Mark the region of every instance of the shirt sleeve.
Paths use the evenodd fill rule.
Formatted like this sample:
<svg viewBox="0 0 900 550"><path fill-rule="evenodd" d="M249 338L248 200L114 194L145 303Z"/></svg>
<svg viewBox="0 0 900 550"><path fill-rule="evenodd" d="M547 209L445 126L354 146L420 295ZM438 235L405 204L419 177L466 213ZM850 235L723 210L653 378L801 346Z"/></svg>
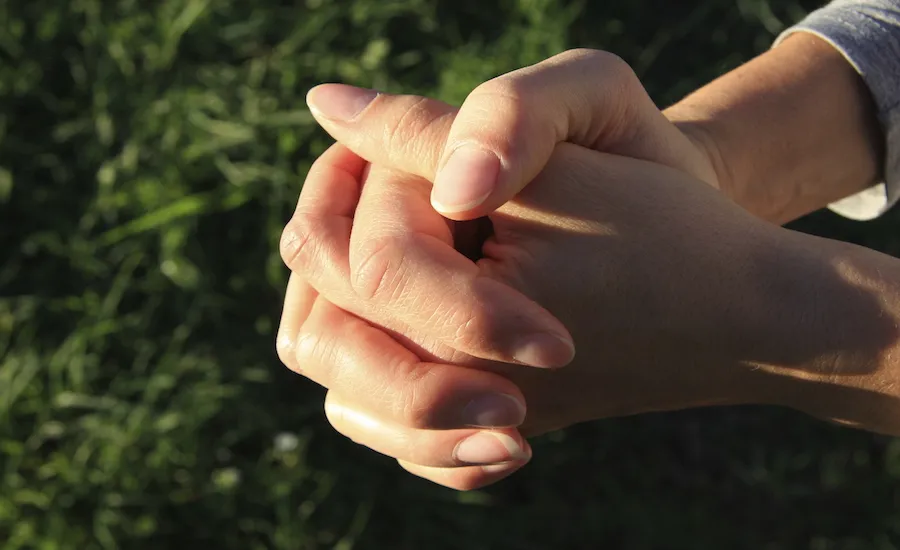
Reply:
<svg viewBox="0 0 900 550"><path fill-rule="evenodd" d="M830 209L848 218L859 220L869 220L880 216L900 199L900 0L836 0L810 14L801 22L785 31L775 42L774 48L788 36L797 32L811 33L827 41L837 49L859 73L872 93L886 140L886 159L884 169L884 182L862 192L830 205Z"/></svg>

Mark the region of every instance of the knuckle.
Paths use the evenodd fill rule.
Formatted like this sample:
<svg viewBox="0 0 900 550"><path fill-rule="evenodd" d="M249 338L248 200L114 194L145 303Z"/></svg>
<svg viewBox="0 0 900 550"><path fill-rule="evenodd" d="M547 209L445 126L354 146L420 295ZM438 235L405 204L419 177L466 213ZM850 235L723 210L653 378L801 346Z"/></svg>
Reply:
<svg viewBox="0 0 900 550"><path fill-rule="evenodd" d="M297 371L294 362L295 355L294 354L294 339L287 335L279 335L276 340L276 352L279 359L286 367L293 371Z"/></svg>
<svg viewBox="0 0 900 550"><path fill-rule="evenodd" d="M289 367L296 372L303 375L327 388L331 388L335 377L334 370L336 369L335 352L336 342L322 331L306 329L301 331L295 339L291 350L293 359L293 366Z"/></svg>
<svg viewBox="0 0 900 550"><path fill-rule="evenodd" d="M507 126L515 128L529 124L528 120L540 120L531 116L541 95L541 83L530 75L521 71L516 71L486 82L475 88L469 95L460 111L470 126L470 135L456 137L454 141L479 141L488 140L491 144L487 147L505 155L515 154L510 149L513 140L507 137L500 139L492 135L491 126ZM484 126L483 120L493 120L492 125Z"/></svg>
<svg viewBox="0 0 900 550"><path fill-rule="evenodd" d="M590 65L590 70L602 75L613 82L630 84L637 81L637 77L629 63L616 54L608 51L582 48L567 50L556 58L561 62L575 63L580 62Z"/></svg>
<svg viewBox="0 0 900 550"><path fill-rule="evenodd" d="M406 428L427 429L434 427L433 419L438 406L437 399L440 383L440 378L432 368L423 364L411 353L369 355L365 361L359 358L362 354L356 353L357 358L332 376L334 387L353 395L364 396L369 405ZM384 348L383 333L371 327L363 329L348 324L340 335L341 345L358 346L358 351Z"/></svg>
<svg viewBox="0 0 900 550"><path fill-rule="evenodd" d="M459 314L454 321L457 327L453 339L453 345L456 349L477 351L488 349L490 341L495 339L496 329L494 316L487 307L479 307Z"/></svg>
<svg viewBox="0 0 900 550"><path fill-rule="evenodd" d="M558 55L555 59L564 60L587 60L595 62L603 62L608 59L619 57L614 54L607 51L589 48L572 48Z"/></svg>
<svg viewBox="0 0 900 550"><path fill-rule="evenodd" d="M390 388L380 381L379 370L379 356L372 353L372 350L378 350L384 345L383 334L377 329L368 325L354 317L347 316L341 325L332 329L328 357L331 369L330 380L335 388L339 388L348 394L368 397L383 396L385 400L390 399ZM319 354L321 361L321 350Z"/></svg>
<svg viewBox="0 0 900 550"><path fill-rule="evenodd" d="M574 48L565 51L553 57L550 61L557 64L564 63L568 63L581 61L592 62L602 61L606 55L615 55L601 50L586 48Z"/></svg>
<svg viewBox="0 0 900 550"><path fill-rule="evenodd" d="M609 75L612 81L620 85L630 85L638 81L637 77L633 69L624 59L617 55L609 52L600 52L601 55L595 58L597 63L601 66L605 74Z"/></svg>
<svg viewBox="0 0 900 550"><path fill-rule="evenodd" d="M402 113L399 117L386 123L384 129L384 142L388 145L388 149L392 151L396 150L405 151L425 129L434 122L435 116L428 108L430 99L424 97L414 96L406 96L401 107Z"/></svg>
<svg viewBox="0 0 900 550"><path fill-rule="evenodd" d="M287 267L296 272L304 271L311 263L311 258L315 244L315 234L318 228L318 223L307 215L303 214L296 214L288 223L282 233L279 245L279 250L283 261Z"/></svg>
<svg viewBox="0 0 900 550"><path fill-rule="evenodd" d="M322 340L318 334L303 329L297 336L292 347L294 363L298 369L308 370L312 363L316 361L317 357L320 353Z"/></svg>
<svg viewBox="0 0 900 550"><path fill-rule="evenodd" d="M394 416L407 426L416 429L430 429L434 427L435 409L436 405L434 397L433 385L429 382L435 377L435 372L423 365L413 365L408 364L398 365L398 369L402 369L403 373L398 375L397 379L404 385L399 399L393 400Z"/></svg>
<svg viewBox="0 0 900 550"><path fill-rule="evenodd" d="M515 106L520 106L526 104L533 91L532 79L520 72L514 72L483 83L476 87L470 95L470 99L476 99L482 102L486 97L489 102L500 101Z"/></svg>
<svg viewBox="0 0 900 550"><path fill-rule="evenodd" d="M382 298L389 300L393 298L402 284L401 276L404 246L401 238L395 237L385 237L370 240L360 248L359 261L351 263L351 286L358 295L367 300Z"/></svg>

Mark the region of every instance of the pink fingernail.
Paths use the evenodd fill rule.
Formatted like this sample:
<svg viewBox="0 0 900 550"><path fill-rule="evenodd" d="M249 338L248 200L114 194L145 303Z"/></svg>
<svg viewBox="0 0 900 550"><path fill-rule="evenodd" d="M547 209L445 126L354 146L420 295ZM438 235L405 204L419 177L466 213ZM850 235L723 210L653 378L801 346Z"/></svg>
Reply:
<svg viewBox="0 0 900 550"><path fill-rule="evenodd" d="M567 365L575 358L575 348L569 340L550 333L531 334L520 340L513 350L513 359L523 364L539 368L558 368Z"/></svg>
<svg viewBox="0 0 900 550"><path fill-rule="evenodd" d="M324 84L311 89L307 95L307 103L311 110L327 118L343 122L353 121L378 95L377 91L340 84Z"/></svg>
<svg viewBox="0 0 900 550"><path fill-rule="evenodd" d="M453 213L470 210L482 204L490 195L496 186L501 167L500 160L497 155L476 145L469 144L461 146L452 152L448 160L436 177L431 199L433 207L440 212Z"/></svg>
<svg viewBox="0 0 900 550"><path fill-rule="evenodd" d="M506 434L498 432L480 432L458 443L453 456L460 462L468 464L493 464L515 460L525 460L529 458L527 451L520 446L513 438Z"/></svg>
<svg viewBox="0 0 900 550"><path fill-rule="evenodd" d="M513 427L521 424L525 421L526 411L524 405L517 399L510 395L504 394L488 394L471 400L463 411L462 415L464 423L469 426L485 428Z"/></svg>

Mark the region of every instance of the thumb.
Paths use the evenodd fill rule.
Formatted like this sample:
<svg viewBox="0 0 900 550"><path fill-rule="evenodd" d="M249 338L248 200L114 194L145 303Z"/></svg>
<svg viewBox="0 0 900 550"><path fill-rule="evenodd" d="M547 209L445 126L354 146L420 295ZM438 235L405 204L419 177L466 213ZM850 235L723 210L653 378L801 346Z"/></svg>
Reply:
<svg viewBox="0 0 900 550"><path fill-rule="evenodd" d="M441 102L414 96L391 96L342 85L324 85L311 90L307 100L315 117L333 137L370 162L386 164L434 181L431 201L435 209L451 219L464 220L485 216L512 198L542 171L558 143L566 141L591 149L660 163L704 178L695 147L658 110L629 66L614 54L592 50L573 50L486 82L472 92L459 110Z"/></svg>
<svg viewBox="0 0 900 550"><path fill-rule="evenodd" d="M568 142L588 149L655 162L707 179L711 177L693 144L657 108L628 64L619 57L604 51L580 49L565 52L535 65L512 72L482 84L469 95L454 120L439 163L431 198L436 210L456 220L471 219L488 214L516 195L542 172L559 142Z"/></svg>

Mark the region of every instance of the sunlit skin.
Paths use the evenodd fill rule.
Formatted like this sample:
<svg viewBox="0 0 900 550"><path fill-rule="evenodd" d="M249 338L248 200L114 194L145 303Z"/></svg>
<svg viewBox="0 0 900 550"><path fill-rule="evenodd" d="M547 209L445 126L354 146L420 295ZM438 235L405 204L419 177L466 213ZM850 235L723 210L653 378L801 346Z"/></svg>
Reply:
<svg viewBox="0 0 900 550"><path fill-rule="evenodd" d="M286 228L281 251L292 272L278 339L278 353L289 367L329 388L325 413L335 428L355 441L392 456L413 473L454 488L470 489L494 482L524 465L532 453L523 437L602 417L711 405L765 403L795 407L820 417L897 434L896 354L900 295L897 261L869 250L787 231L775 225L871 185L878 176L879 138L865 91L847 63L820 40L799 36L660 113L621 60L601 52L574 51L480 87L460 109L420 97L379 95L346 118L329 116L328 87L312 91L309 99L319 122L340 142L321 157L308 175L295 215ZM475 144L502 159L494 187L482 202L449 213L443 190L472 170L448 174L447 156L462 143ZM434 207L458 221L490 214L492 233L485 241L469 222L449 223ZM813 104L807 109L794 108L800 92ZM816 123L821 132L783 129ZM477 262L457 250L481 250ZM776 69L792 61L791 75ZM331 100L349 91L331 88ZM834 161L835 151L851 156Z"/></svg>

